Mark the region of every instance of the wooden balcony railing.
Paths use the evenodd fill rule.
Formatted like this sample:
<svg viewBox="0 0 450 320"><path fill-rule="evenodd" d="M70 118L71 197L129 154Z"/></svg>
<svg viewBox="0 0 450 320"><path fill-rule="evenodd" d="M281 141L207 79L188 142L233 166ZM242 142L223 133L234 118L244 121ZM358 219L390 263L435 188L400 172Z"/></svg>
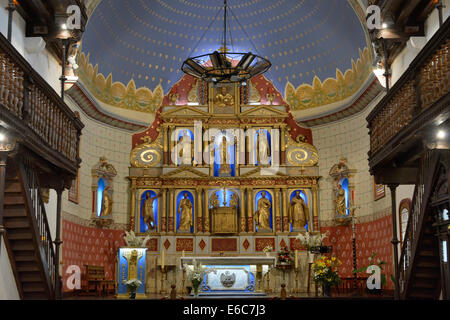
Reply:
<svg viewBox="0 0 450 320"><path fill-rule="evenodd" d="M415 59L407 70L382 100L374 109L367 118L370 135L370 157L372 157L378 152L398 134L403 129L413 124L420 124L424 119L423 114L438 101L449 93L450 89L450 41L449 37L450 25L450 18L445 23L437 32Z"/></svg>
<svg viewBox="0 0 450 320"><path fill-rule="evenodd" d="M73 169L74 164L77 168L80 161L78 153L79 140L83 126L81 122L64 102L51 86L40 76L2 34L0 34L0 121L8 127L12 128L18 135L22 137L21 142L28 145L35 152L44 157L53 152L59 158L59 162Z"/></svg>

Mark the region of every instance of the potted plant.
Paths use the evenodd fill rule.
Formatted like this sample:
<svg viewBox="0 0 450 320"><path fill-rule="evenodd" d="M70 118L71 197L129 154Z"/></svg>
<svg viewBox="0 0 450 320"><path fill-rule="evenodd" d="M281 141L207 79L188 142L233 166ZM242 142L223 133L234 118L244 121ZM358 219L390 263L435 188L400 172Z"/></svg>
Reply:
<svg viewBox="0 0 450 320"><path fill-rule="evenodd" d="M269 245L270 246L266 246L263 250L267 257L269 257L271 252L273 252L273 247Z"/></svg>
<svg viewBox="0 0 450 320"><path fill-rule="evenodd" d="M338 273L337 268L342 264L340 260L335 257L330 258L325 256L320 256L312 265L314 273L314 281L319 284L322 285L325 296L330 297L331 295L331 288L339 284L341 280Z"/></svg>
<svg viewBox="0 0 450 320"><path fill-rule="evenodd" d="M357 269L358 270L353 270L353 273L367 273L368 268L371 266L378 266L380 269L382 271L384 270L383 267L386 263L387 262L376 259L377 253L375 252L368 258L369 264L370 265ZM376 294L378 295L382 293L382 288L387 285L387 280L386 275L382 272L381 273L380 277L381 283L381 288L377 289L367 289L369 294ZM373 270L372 275L376 272Z"/></svg>
<svg viewBox="0 0 450 320"><path fill-rule="evenodd" d="M291 254L288 248L289 247L283 247L278 254L278 260L281 265L290 265L292 262Z"/></svg>
<svg viewBox="0 0 450 320"><path fill-rule="evenodd" d="M194 259L193 262L193 268L188 267L190 266L185 265L185 267L187 271L187 277L188 281L192 283L192 288L194 293L194 297L197 298L199 292L199 288L203 280L205 271L203 266Z"/></svg>
<svg viewBox="0 0 450 320"><path fill-rule="evenodd" d="M140 280L136 279L130 279L125 282L124 282L127 286L130 293L130 299L135 299L137 289L141 286L142 282Z"/></svg>

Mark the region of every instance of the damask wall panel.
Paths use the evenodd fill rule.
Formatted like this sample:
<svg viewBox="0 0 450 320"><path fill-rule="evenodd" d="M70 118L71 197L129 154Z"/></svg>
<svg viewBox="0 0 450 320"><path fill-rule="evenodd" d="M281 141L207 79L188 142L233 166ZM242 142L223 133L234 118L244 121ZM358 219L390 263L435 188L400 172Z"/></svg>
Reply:
<svg viewBox="0 0 450 320"><path fill-rule="evenodd" d="M123 238L124 231L120 230L113 230L93 228L84 226L64 220L62 221L62 242L63 240L62 252L63 272L62 270L63 284L63 289L65 292L69 291L67 287L67 278L71 275L66 274L67 268L72 265L76 265L81 269L82 275L82 289L86 285L85 280L85 273L86 269L85 265L104 266L106 279L110 280L114 280L114 266L118 248L125 245Z"/></svg>
<svg viewBox="0 0 450 320"><path fill-rule="evenodd" d="M357 232L356 236L357 260L357 264L358 268L370 265L368 259L373 253L377 253L376 259L387 263L383 266L387 281L387 288L392 290L392 282L389 278L393 272L393 250L391 242L392 238L392 219L390 215L369 222L359 223L356 227ZM338 257L343 263L339 271L341 277L352 277L353 263L352 233L351 226L336 226L320 228L322 233L329 232L329 236L324 240L324 244L333 246L332 255ZM368 274L360 274L360 276L368 276Z"/></svg>

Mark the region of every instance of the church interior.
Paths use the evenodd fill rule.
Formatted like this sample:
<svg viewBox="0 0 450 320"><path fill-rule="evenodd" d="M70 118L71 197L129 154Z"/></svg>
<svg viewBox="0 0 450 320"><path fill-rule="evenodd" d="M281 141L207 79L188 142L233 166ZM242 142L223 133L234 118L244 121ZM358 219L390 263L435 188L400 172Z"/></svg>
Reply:
<svg viewBox="0 0 450 320"><path fill-rule="evenodd" d="M224 298L294 299L355 298L402 300L421 299L450 300L449 234L450 126L450 0L48 0L0 0L0 300L71 299L193 299Z"/></svg>

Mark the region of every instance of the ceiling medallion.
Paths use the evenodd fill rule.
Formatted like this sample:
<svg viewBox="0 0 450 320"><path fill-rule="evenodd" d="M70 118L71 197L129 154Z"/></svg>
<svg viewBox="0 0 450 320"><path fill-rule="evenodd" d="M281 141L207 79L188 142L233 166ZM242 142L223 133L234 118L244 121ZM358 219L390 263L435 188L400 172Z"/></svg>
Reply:
<svg viewBox="0 0 450 320"><path fill-rule="evenodd" d="M271 62L264 58L251 52L244 53L232 52L228 52L227 45L227 17L228 9L227 0L224 0L224 20L223 45L220 49L221 52L215 51L213 53L189 58L184 62L181 68L183 72L207 82L211 82L215 84L220 83L239 83L245 86L248 80L269 70L271 66ZM237 18L230 7L230 11L236 21L240 24ZM216 19L220 11L218 13L206 30L209 30L212 24ZM252 38L247 35L248 40ZM244 28L240 28L245 32ZM204 38L204 35L199 42ZM233 43L231 38L231 45ZM256 48L252 41L253 46ZM195 47L192 52L197 48Z"/></svg>

